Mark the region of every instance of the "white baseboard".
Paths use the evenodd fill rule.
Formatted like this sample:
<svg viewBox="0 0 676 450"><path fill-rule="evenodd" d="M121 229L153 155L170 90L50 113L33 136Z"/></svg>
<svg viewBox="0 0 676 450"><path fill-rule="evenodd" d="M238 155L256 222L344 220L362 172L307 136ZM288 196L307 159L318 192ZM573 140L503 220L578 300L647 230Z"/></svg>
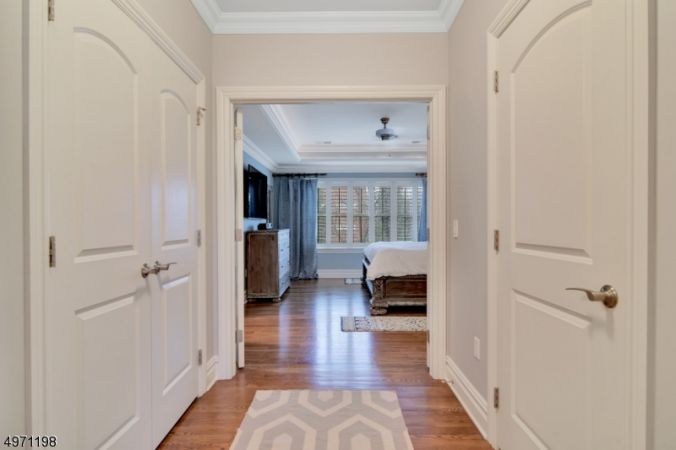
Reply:
<svg viewBox="0 0 676 450"><path fill-rule="evenodd" d="M217 368L219 359L217 355L213 355L207 363L206 386L206 392L210 390L217 380Z"/></svg>
<svg viewBox="0 0 676 450"><path fill-rule="evenodd" d="M362 269L319 269L318 272L318 277L321 279L332 279L355 278L362 278Z"/></svg>
<svg viewBox="0 0 676 450"><path fill-rule="evenodd" d="M488 421L487 408L487 404L486 400L474 386L449 356L446 356L446 378L449 386L465 409L472 420L477 427L484 438L487 439Z"/></svg>

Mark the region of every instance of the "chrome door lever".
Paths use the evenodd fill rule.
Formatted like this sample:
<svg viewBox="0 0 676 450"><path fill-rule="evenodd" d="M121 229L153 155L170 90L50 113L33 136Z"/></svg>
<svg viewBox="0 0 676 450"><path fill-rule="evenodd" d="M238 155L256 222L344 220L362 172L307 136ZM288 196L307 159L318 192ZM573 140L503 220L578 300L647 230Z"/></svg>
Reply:
<svg viewBox="0 0 676 450"><path fill-rule="evenodd" d="M581 288L566 288L566 290L579 291L584 292L590 301L595 301L602 302L607 308L611 309L616 307L618 302L618 294L615 288L610 285L604 285L600 291L595 291L587 289Z"/></svg>
<svg viewBox="0 0 676 450"><path fill-rule="evenodd" d="M170 262L165 264L160 263L159 261L155 261L154 269L157 271L154 273L158 273L161 271L168 271L171 265L174 265L178 263L174 262Z"/></svg>
<svg viewBox="0 0 676 450"><path fill-rule="evenodd" d="M141 274L143 278L147 278L149 274L156 274L159 272L158 271L157 267L151 267L146 263L144 263L141 269Z"/></svg>

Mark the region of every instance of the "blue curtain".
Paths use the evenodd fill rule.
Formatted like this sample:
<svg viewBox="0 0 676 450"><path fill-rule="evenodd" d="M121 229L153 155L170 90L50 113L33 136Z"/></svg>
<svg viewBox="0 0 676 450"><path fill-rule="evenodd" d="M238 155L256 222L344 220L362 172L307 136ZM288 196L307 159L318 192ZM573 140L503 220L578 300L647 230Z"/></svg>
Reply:
<svg viewBox="0 0 676 450"><path fill-rule="evenodd" d="M428 233L427 210L427 179L426 177L422 179L422 201L421 214L418 223L418 241L428 241Z"/></svg>
<svg viewBox="0 0 676 450"><path fill-rule="evenodd" d="M290 275L292 279L317 279L317 273L316 223L317 211L317 179L295 176L274 176L273 187L273 224L277 229L290 229Z"/></svg>

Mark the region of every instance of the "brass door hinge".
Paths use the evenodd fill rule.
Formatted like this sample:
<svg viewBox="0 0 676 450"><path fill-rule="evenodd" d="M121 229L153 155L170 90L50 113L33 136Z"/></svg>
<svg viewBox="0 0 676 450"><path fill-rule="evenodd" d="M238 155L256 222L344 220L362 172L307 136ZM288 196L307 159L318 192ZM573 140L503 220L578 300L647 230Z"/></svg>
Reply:
<svg viewBox="0 0 676 450"><path fill-rule="evenodd" d="M54 1L56 0L47 0L47 17L50 22L55 20L55 8Z"/></svg>
<svg viewBox="0 0 676 450"><path fill-rule="evenodd" d="M55 236L50 236L49 238L48 251L48 263L49 267L55 267L56 265L56 251Z"/></svg>
<svg viewBox="0 0 676 450"><path fill-rule="evenodd" d="M201 366L203 363L203 352L200 348L197 353L197 361L199 366Z"/></svg>
<svg viewBox="0 0 676 450"><path fill-rule="evenodd" d="M494 229L494 241L493 243L494 249L497 252L501 251L500 250L500 231L496 229L495 231Z"/></svg>
<svg viewBox="0 0 676 450"><path fill-rule="evenodd" d="M238 141L242 140L243 133L242 128L239 127L235 127L234 132L234 137L236 141Z"/></svg>
<svg viewBox="0 0 676 450"><path fill-rule="evenodd" d="M196 233L196 243L197 247L201 247L202 243L202 234L201 230L197 230Z"/></svg>
<svg viewBox="0 0 676 450"><path fill-rule="evenodd" d="M494 72L493 88L495 93L499 93L499 73L496 69Z"/></svg>
<svg viewBox="0 0 676 450"><path fill-rule="evenodd" d="M500 401L500 395L499 388L497 387L495 387L493 393L493 405L495 409L499 409Z"/></svg>

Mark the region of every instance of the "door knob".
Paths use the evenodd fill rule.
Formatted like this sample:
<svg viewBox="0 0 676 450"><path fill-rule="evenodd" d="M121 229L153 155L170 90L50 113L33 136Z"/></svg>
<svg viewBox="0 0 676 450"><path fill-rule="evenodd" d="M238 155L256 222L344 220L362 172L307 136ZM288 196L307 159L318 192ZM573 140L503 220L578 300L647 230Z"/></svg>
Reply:
<svg viewBox="0 0 676 450"><path fill-rule="evenodd" d="M615 308L618 302L618 294L615 288L610 285L604 285L600 291L595 291L587 289L581 288L566 288L566 290L579 291L584 292L590 301L595 301L602 302L606 307L610 309Z"/></svg>
<svg viewBox="0 0 676 450"><path fill-rule="evenodd" d="M161 271L165 271L169 270L170 266L178 263L174 262L170 262L165 264L160 263L159 261L155 261L154 269L156 270L155 274Z"/></svg>
<svg viewBox="0 0 676 450"><path fill-rule="evenodd" d="M157 267L151 267L146 263L144 263L141 269L141 274L143 278L147 278L149 274L156 274L159 272L158 271Z"/></svg>

